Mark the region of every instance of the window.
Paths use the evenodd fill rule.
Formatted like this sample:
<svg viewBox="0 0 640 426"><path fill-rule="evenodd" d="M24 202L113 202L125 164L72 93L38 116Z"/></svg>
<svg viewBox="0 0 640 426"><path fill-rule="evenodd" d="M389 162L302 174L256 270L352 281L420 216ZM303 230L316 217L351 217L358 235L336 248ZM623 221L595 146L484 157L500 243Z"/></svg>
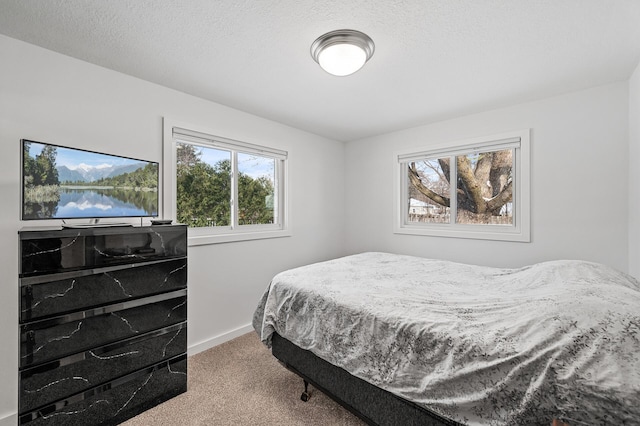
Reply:
<svg viewBox="0 0 640 426"><path fill-rule="evenodd" d="M395 233L515 241L530 241L529 211L529 130L447 144L418 151L399 153L396 159L396 186Z"/></svg>
<svg viewBox="0 0 640 426"><path fill-rule="evenodd" d="M165 188L165 215L189 226L189 245L195 245L264 238L270 238L290 235L286 225L286 174L287 152L273 148L223 138L172 124L165 120L165 158L164 162Z"/></svg>

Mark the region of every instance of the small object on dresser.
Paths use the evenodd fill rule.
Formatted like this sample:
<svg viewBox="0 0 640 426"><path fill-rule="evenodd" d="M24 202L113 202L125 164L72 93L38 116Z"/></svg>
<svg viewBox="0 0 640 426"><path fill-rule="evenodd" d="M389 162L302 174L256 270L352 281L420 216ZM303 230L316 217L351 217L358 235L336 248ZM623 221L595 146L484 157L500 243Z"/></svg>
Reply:
<svg viewBox="0 0 640 426"><path fill-rule="evenodd" d="M170 225L172 222L172 220L170 219L152 219L151 222L152 225Z"/></svg>

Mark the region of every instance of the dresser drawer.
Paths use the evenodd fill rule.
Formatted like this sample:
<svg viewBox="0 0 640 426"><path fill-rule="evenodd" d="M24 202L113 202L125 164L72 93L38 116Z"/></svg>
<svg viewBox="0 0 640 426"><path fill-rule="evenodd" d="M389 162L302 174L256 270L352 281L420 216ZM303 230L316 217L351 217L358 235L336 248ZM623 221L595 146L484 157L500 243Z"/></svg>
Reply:
<svg viewBox="0 0 640 426"><path fill-rule="evenodd" d="M36 411L27 412L19 416L19 423L35 426L71 426L95 424L108 425L115 425L187 390L187 360L185 354L175 358L138 371L124 377L120 377L105 385L94 388L48 405Z"/></svg>
<svg viewBox="0 0 640 426"><path fill-rule="evenodd" d="M187 244L185 226L148 226L127 228L126 233L120 228L67 229L48 232L24 231L20 233L20 276L24 277L86 269L104 266L145 262L166 258L186 256Z"/></svg>
<svg viewBox="0 0 640 426"><path fill-rule="evenodd" d="M20 288L21 304L20 321L23 322L85 309L96 306L109 304L187 287L187 258L172 259L140 264L124 265L56 274L24 278L20 279Z"/></svg>
<svg viewBox="0 0 640 426"><path fill-rule="evenodd" d="M23 413L34 410L51 402L60 400L94 387L107 383L113 379L185 353L187 348L187 340L186 321L163 329L147 333L116 343L69 356L57 361L24 370L20 372L20 403L19 412Z"/></svg>
<svg viewBox="0 0 640 426"><path fill-rule="evenodd" d="M187 316L187 306L186 289L171 292L70 314L45 320L31 322L20 326L20 368L59 359L74 353L81 352L150 331L185 321Z"/></svg>

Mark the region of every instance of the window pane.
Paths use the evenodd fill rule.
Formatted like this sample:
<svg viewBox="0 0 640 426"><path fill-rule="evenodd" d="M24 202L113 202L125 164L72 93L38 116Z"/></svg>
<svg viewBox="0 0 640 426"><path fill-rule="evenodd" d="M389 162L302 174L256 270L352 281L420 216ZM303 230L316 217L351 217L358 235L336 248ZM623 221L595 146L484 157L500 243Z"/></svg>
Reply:
<svg viewBox="0 0 640 426"><path fill-rule="evenodd" d="M277 203L276 164L276 159L252 154L237 153L238 167L238 225L270 224L275 223L277 216Z"/></svg>
<svg viewBox="0 0 640 426"><path fill-rule="evenodd" d="M231 214L231 152L202 146L176 142L176 169L177 191L176 198L177 218L178 222L194 227L229 226Z"/></svg>
<svg viewBox="0 0 640 426"><path fill-rule="evenodd" d="M505 150L474 153L456 157L457 175L457 223L468 224L513 225L513 149Z"/></svg>
<svg viewBox="0 0 640 426"><path fill-rule="evenodd" d="M449 179L450 173L448 157L441 159L429 159L408 163L408 170L408 212L407 221L417 223L450 223L449 197L450 189Z"/></svg>

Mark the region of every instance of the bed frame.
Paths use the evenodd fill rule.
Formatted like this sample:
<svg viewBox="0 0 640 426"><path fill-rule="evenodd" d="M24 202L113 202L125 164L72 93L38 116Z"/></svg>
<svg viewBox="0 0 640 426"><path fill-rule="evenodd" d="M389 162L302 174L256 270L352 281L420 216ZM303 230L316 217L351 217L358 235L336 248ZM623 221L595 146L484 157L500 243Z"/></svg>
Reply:
<svg viewBox="0 0 640 426"><path fill-rule="evenodd" d="M444 418L412 402L392 394L352 375L343 369L335 366L324 360L307 350L302 349L276 333L272 334L272 353L285 367L301 377L304 384L304 391L301 396L302 401L307 401L310 396L308 388L309 383L330 397L357 416L370 425L460 426L460 423Z"/></svg>
<svg viewBox="0 0 640 426"><path fill-rule="evenodd" d="M299 376L303 379L304 389L300 399L307 402L311 395L307 386L311 384L364 421L369 425L380 426L395 426L399 425L414 426L464 426L459 423L445 418L414 403L375 386L320 358L308 350L304 350L275 332L272 336L272 353L285 367ZM557 419L551 419L550 426L570 426L569 424Z"/></svg>

